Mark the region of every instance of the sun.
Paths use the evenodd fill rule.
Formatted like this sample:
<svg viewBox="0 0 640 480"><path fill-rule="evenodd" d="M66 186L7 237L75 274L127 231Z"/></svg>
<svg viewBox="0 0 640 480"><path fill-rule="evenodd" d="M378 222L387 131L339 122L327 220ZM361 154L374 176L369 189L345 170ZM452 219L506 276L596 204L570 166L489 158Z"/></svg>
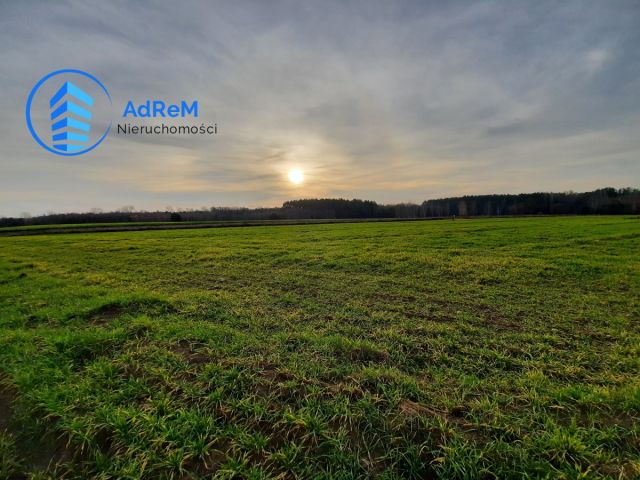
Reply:
<svg viewBox="0 0 640 480"><path fill-rule="evenodd" d="M297 185L301 184L304 180L304 173L299 169L295 168L288 171L288 178L290 182L296 185Z"/></svg>

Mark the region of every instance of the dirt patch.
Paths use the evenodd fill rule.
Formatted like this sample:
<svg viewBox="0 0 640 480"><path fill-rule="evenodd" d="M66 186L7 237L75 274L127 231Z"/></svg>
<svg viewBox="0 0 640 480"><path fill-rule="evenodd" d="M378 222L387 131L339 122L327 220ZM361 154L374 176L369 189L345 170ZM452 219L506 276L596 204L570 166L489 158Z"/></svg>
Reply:
<svg viewBox="0 0 640 480"><path fill-rule="evenodd" d="M117 304L109 304L101 307L89 314L89 318L92 323L99 325L104 325L109 323L113 321L123 314L125 310L124 306Z"/></svg>
<svg viewBox="0 0 640 480"><path fill-rule="evenodd" d="M27 437L23 429L16 421L14 417L14 406L18 397L18 391L4 378L0 378L0 430L9 433L15 440L19 456L18 460L24 468L25 472L14 478L27 478L26 472L41 472L70 461L75 456L67 443L53 434L49 434Z"/></svg>
<svg viewBox="0 0 640 480"><path fill-rule="evenodd" d="M203 457L191 457L186 461L184 466L185 472L182 476L178 477L181 480L190 480L194 478L199 478L204 477L208 478L217 472L222 465L228 460L228 455L232 450L232 445L230 441L224 438L219 438L214 440L208 452Z"/></svg>
<svg viewBox="0 0 640 480"><path fill-rule="evenodd" d="M410 400L405 399L400 402L399 407L400 411L404 416L409 417L414 417L424 415L437 416L442 414Z"/></svg>
<svg viewBox="0 0 640 480"><path fill-rule="evenodd" d="M0 431L9 430L11 425L13 412L13 405L17 396L17 393L15 389L7 383L6 379L0 377Z"/></svg>
<svg viewBox="0 0 640 480"><path fill-rule="evenodd" d="M465 406L460 405L462 406L456 406L452 407L449 411L450 416L459 419L464 418L465 416L468 412L468 408Z"/></svg>
<svg viewBox="0 0 640 480"><path fill-rule="evenodd" d="M282 382L295 379L296 377L290 373L287 369L277 365L264 361L257 364L256 369L259 373L261 377L271 380L271 381Z"/></svg>
<svg viewBox="0 0 640 480"><path fill-rule="evenodd" d="M191 365L203 365L212 361L211 355L209 355L201 350L207 346L202 343L192 343L186 340L180 340L174 351L179 354Z"/></svg>
<svg viewBox="0 0 640 480"><path fill-rule="evenodd" d="M468 412L467 406L455 406L448 410L441 410L427 407L407 399L400 401L398 406L400 413L399 419L407 425L411 422L415 421L418 417L425 416L444 419L451 425L456 427L467 439L476 443L480 443L486 439L481 432L492 427L484 424L475 424L468 422L465 418ZM430 439L436 439L437 443L445 443L445 432L439 430L434 428L430 428L423 431L420 429L413 433L414 437L424 441Z"/></svg>
<svg viewBox="0 0 640 480"><path fill-rule="evenodd" d="M189 364L198 366L212 362L212 357L208 354L202 351L202 349L206 348L206 345L198 342L191 342L187 340L180 340L177 345L174 346L170 349L184 358Z"/></svg>
<svg viewBox="0 0 640 480"><path fill-rule="evenodd" d="M355 382L341 382L327 385L326 395L330 397L335 397L336 395L340 395L350 399L350 400L355 401L362 399L365 395L365 391Z"/></svg>
<svg viewBox="0 0 640 480"><path fill-rule="evenodd" d="M290 372L285 366L280 366L264 361L259 363L251 369L257 374L257 381L252 387L255 394L260 397L269 397L274 410L278 410L285 405L293 405L298 404L307 396L310 385L322 386L321 382L316 381L299 377Z"/></svg>
<svg viewBox="0 0 640 480"><path fill-rule="evenodd" d="M73 449L69 446L60 438L52 434L47 434L26 448L21 450L27 470L32 472L49 471L58 467L70 461L75 457Z"/></svg>
<svg viewBox="0 0 640 480"><path fill-rule="evenodd" d="M125 315L134 315L142 313L146 313L154 315L160 315L177 312L176 308L168 302L158 299L140 299L129 301L108 303L100 306L80 316L97 325L105 325L110 323Z"/></svg>

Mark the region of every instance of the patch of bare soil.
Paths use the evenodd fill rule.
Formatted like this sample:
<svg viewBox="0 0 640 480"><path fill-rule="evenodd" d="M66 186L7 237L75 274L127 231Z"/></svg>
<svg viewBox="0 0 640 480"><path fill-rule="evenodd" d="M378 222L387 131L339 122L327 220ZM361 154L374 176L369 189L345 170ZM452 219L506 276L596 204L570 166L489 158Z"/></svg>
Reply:
<svg viewBox="0 0 640 480"><path fill-rule="evenodd" d="M14 417L14 406L18 397L18 391L4 378L0 377L0 431L5 431L12 435L16 441L20 457L19 461L24 466L25 474L14 478L27 478L26 472L40 472L52 469L69 461L74 457L73 452L67 444L53 434L46 434L35 439L26 437L21 427Z"/></svg>
<svg viewBox="0 0 640 480"><path fill-rule="evenodd" d="M92 323L99 325L104 325L109 323L115 320L125 312L125 306L118 304L109 304L101 307L96 310L90 314L90 319Z"/></svg>

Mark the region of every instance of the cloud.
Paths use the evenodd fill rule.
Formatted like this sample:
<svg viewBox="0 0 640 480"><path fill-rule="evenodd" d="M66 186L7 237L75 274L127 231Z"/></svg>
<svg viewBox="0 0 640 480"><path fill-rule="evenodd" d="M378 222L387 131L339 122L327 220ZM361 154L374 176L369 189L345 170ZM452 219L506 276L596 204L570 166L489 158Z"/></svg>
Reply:
<svg viewBox="0 0 640 480"><path fill-rule="evenodd" d="M640 140L633 126L640 122L640 9L636 2L370 2L177 2L3 2L0 6L1 82L0 117L0 215L14 215L24 211L108 209L127 204L149 209L176 206L225 205L273 205L290 198L337 195L389 202L415 200L452 194L576 189L636 185L640 179ZM50 70L73 67L93 72L110 88L117 114L127 101L198 99L202 121L219 124L220 134L214 137L111 137L93 153L77 158L54 157L33 143L22 121L25 96L33 84ZM286 182L286 171L293 167L303 168L308 182L296 189Z"/></svg>

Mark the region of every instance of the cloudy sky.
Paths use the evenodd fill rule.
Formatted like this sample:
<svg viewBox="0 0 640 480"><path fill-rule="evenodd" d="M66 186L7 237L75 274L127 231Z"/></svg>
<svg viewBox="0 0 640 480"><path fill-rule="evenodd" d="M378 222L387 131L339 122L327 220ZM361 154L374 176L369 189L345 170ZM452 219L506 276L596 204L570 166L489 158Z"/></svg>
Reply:
<svg viewBox="0 0 640 480"><path fill-rule="evenodd" d="M135 206L139 208L278 205L285 199L322 196L372 199L381 202L415 201L458 194L585 190L606 186L640 186L640 1L429 2L425 1L344 2L320 1L42 2L1 0L0 5L0 195L0 216ZM24 123L24 106L29 91L43 75L62 68L78 68L94 74L108 87L114 102L114 124L120 121L126 101L197 99L200 106L199 122L218 123L218 136L191 137L125 136L113 133L94 151L74 158L53 155L34 143ZM291 168L303 169L306 181L297 187L286 179Z"/></svg>

